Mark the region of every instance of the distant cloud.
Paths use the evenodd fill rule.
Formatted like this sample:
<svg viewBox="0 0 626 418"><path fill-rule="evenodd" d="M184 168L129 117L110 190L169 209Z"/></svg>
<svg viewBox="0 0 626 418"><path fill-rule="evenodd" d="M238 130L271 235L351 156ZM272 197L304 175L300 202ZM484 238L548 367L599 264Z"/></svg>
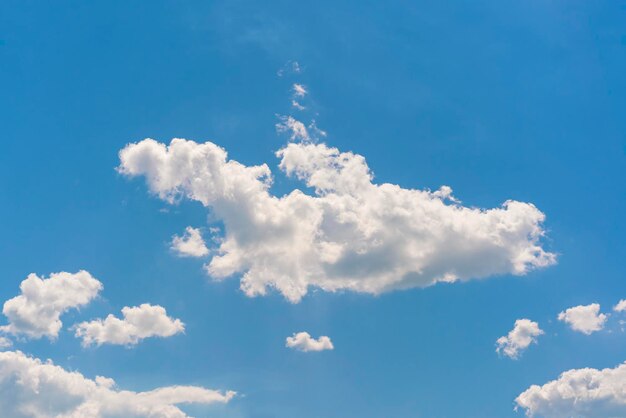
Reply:
<svg viewBox="0 0 626 418"><path fill-rule="evenodd" d="M393 290L428 286L441 282L454 282L505 274L524 275L533 270L555 264L556 256L542 248L544 214L532 204L509 200L500 207L491 209L465 207L450 201L451 189L445 189L445 193L403 188L389 183L376 184L363 156L306 140L310 136L303 124L287 116L283 126L291 132L294 140L276 153L280 160L279 168L288 176L297 178L313 191L309 194L296 190L280 197L270 194L272 175L268 165L248 166L229 159L225 150L210 142L200 143L175 138L168 146L151 139L128 145L121 150L119 172L130 177L144 176L151 192L172 204L183 197L198 202L210 209L213 217L223 222L225 235L205 269L211 276L220 279L242 272L241 289L249 296L264 295L270 287L276 289L295 304L313 287L332 292L344 290L377 294Z"/></svg>
<svg viewBox="0 0 626 418"><path fill-rule="evenodd" d="M541 386L533 385L516 398L517 406L525 410L527 416L532 417L537 416L553 418L584 417L589 418L626 417L626 362L615 368L599 370L591 368L573 369L562 373L558 379L549 382Z"/></svg>
<svg viewBox="0 0 626 418"><path fill-rule="evenodd" d="M289 74L299 74L302 72L302 68L298 61L288 61L282 68L277 71L277 76L282 77Z"/></svg>
<svg viewBox="0 0 626 418"><path fill-rule="evenodd" d="M621 299L613 308L613 310L616 312L625 312L626 310L626 299Z"/></svg>
<svg viewBox="0 0 626 418"><path fill-rule="evenodd" d="M8 325L0 327L0 331L16 335L23 335L29 338L40 338L44 336L55 340L62 326L60 315L73 308L78 308L87 304L96 297L103 287L101 282L94 278L86 271L82 270L76 273L61 272L51 274L48 279L38 277L35 273L31 274L20 284L21 294L5 302L2 313L10 320Z"/></svg>
<svg viewBox="0 0 626 418"><path fill-rule="evenodd" d="M294 107L296 109L301 111L306 109L306 107L302 105L297 101L294 99L292 99L292 107Z"/></svg>
<svg viewBox="0 0 626 418"><path fill-rule="evenodd" d="M49 362L43 362L17 351L0 352L0 409L3 417L20 418L44 417L109 418L157 418L188 418L186 414L175 405L182 404L201 404L226 403L234 397L236 392L222 392L194 386L177 386L163 387L145 392L135 392L116 389L114 380L99 376L92 380L77 372L70 372Z"/></svg>
<svg viewBox="0 0 626 418"><path fill-rule="evenodd" d="M328 336L321 336L317 339L312 338L307 332L301 332L297 333L294 333L293 336L286 338L286 347L295 349L299 351L307 352L312 351L316 351L333 350L334 348L333 344Z"/></svg>
<svg viewBox="0 0 626 418"><path fill-rule="evenodd" d="M170 318L163 307L157 305L143 304L138 307L124 307L122 310L123 320L109 314L104 320L100 319L78 324L74 327L76 337L82 338L83 346L108 344L121 345L134 345L143 339L151 337L169 337L185 331L184 324L178 319Z"/></svg>
<svg viewBox="0 0 626 418"><path fill-rule="evenodd" d="M280 122L275 125L278 132L282 133L286 132L290 134L290 139L293 141L299 140L302 141L307 141L311 139L308 131L305 125L291 116L279 116Z"/></svg>
<svg viewBox="0 0 626 418"><path fill-rule="evenodd" d="M308 92L305 86L301 84L295 83L294 83L292 87L294 96L302 98L302 97L306 96Z"/></svg>
<svg viewBox="0 0 626 418"><path fill-rule="evenodd" d="M208 255L209 251L202 237L199 229L188 226L185 231L185 234L181 237L175 235L172 240L171 249L178 255L182 257L202 257Z"/></svg>
<svg viewBox="0 0 626 418"><path fill-rule="evenodd" d="M538 323L527 319L519 319L515 321L514 328L505 336L500 337L496 342L497 346L496 351L501 354L513 359L518 359L520 355L524 352L531 343L537 343L537 337L544 334L544 331L540 329Z"/></svg>
<svg viewBox="0 0 626 418"><path fill-rule="evenodd" d="M599 313L600 309L600 304L594 303L586 306L581 305L569 308L558 314L558 320L567 323L572 330L578 331L588 335L599 330L603 329L608 316L604 314Z"/></svg>

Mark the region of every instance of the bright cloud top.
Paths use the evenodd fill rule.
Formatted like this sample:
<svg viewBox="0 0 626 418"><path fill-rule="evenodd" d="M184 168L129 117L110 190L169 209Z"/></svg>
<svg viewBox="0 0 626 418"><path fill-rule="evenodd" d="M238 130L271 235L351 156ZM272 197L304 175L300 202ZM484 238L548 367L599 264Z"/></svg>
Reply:
<svg viewBox="0 0 626 418"><path fill-rule="evenodd" d="M588 335L599 330L603 329L608 316L604 314L599 313L600 309L600 305L596 303L588 305L581 305L569 308L558 314L558 320L567 323L571 329Z"/></svg>
<svg viewBox="0 0 626 418"><path fill-rule="evenodd" d="M165 309L157 305L143 304L138 307L124 307L122 310L123 320L109 314L104 320L98 319L88 322L83 322L75 326L75 335L82 339L82 346L109 344L120 345L134 345L143 339L151 337L169 337L185 331L184 324L178 319L173 319L168 316Z"/></svg>
<svg viewBox="0 0 626 418"><path fill-rule="evenodd" d="M591 418L620 417L626 416L626 362L613 369L598 370L593 368L573 369L562 373L558 379L548 382L542 386L534 385L518 396L516 400L517 406L525 409L528 416L543 416L553 418L584 417Z"/></svg>
<svg viewBox="0 0 626 418"><path fill-rule="evenodd" d="M44 336L53 339L57 337L62 325L60 317L66 311L86 305L97 296L103 287L102 283L93 277L86 271L82 270L76 273L61 272L51 274L48 279L38 277L35 273L31 274L20 284L21 294L5 302L2 313L9 319L9 324L0 328L4 332L16 335L21 334L29 338L40 338Z"/></svg>
<svg viewBox="0 0 626 418"><path fill-rule="evenodd" d="M316 351L333 350L334 348L333 344L328 336L321 336L317 339L312 338L311 335L306 332L293 333L293 336L286 338L286 347L295 349L299 351L307 352L312 351Z"/></svg>
<svg viewBox="0 0 626 418"><path fill-rule="evenodd" d="M203 257L209 254L209 250L203 240L199 229L188 226L185 231L185 234L181 237L175 235L172 240L171 249L176 252L177 255L184 257Z"/></svg>
<svg viewBox="0 0 626 418"><path fill-rule="evenodd" d="M613 308L613 310L616 312L625 312L626 310L626 299L621 299Z"/></svg>
<svg viewBox="0 0 626 418"><path fill-rule="evenodd" d="M298 302L312 286L331 292L345 290L378 294L391 290L428 286L440 282L452 282L503 274L523 275L534 269L555 264L555 255L542 249L540 241L544 233L542 226L545 216L532 204L506 200L502 207L485 210L461 206L450 199L450 188L445 193L400 188L397 184L372 184L373 175L362 156L309 142L290 143L277 152L283 172L300 180L315 191L310 196L297 189L280 198L269 193L272 177L268 165L246 166L228 158L225 150L210 142L200 143L175 138L168 146L149 138L121 149L119 172L129 176L144 176L151 191L172 204L185 197L211 208L214 217L224 222L225 234L216 254L206 266L208 273L217 280L242 272L241 287L248 296L265 295L268 288L276 288L292 302Z"/></svg>
<svg viewBox="0 0 626 418"><path fill-rule="evenodd" d="M527 319L519 319L515 321L514 328L505 336L500 337L496 342L497 346L496 351L501 354L513 359L517 359L521 354L532 343L537 343L538 336L543 335L544 331L540 329L538 323Z"/></svg>
<svg viewBox="0 0 626 418"><path fill-rule="evenodd" d="M54 417L97 418L184 418L188 416L175 405L190 403L206 404L217 403L226 403L234 396L235 392L221 392L193 386L178 386L164 387L146 392L135 392L116 389L113 379L101 377L91 380L76 372L69 372L49 362L42 363L39 359L31 358L20 352L0 352L0 410L4 416L15 418L50 418Z"/></svg>

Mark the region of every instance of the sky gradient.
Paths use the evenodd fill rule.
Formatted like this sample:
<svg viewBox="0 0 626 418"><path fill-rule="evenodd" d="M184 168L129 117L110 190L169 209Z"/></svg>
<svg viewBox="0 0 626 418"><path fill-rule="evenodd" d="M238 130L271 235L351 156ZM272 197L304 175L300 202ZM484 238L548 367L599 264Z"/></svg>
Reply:
<svg viewBox="0 0 626 418"><path fill-rule="evenodd" d="M626 360L625 312L612 310L626 295L625 273L626 193L626 5L621 2L548 1L502 2L315 2L307 5L288 2L47 2L9 1L0 4L0 103L3 151L0 155L1 303L20 295L20 284L31 272L46 278L55 273L85 270L102 284L102 290L59 316L63 324L55 338L5 332L15 349L94 379L97 375L113 378L119 388L140 392L182 384L238 393L227 403L180 405L180 410L193 417L365 417L517 417L515 399L533 384L544 385L569 369L614 369ZM277 151L291 144L322 144L365 157L375 185L390 183L403 189L435 192L448 185L460 203L447 200L445 204L470 210L498 208L509 199L534 205L545 217L538 242L556 261L514 275L512 268L492 268L488 278L475 280L469 267L467 280L424 287L391 286L367 293L345 286L332 293L316 282L300 300L274 289L252 298L239 289L243 271L214 281L203 267L213 256L183 257L171 247L174 236L182 237L187 227L198 228L210 252L224 235L224 220L193 199L178 197L172 205L156 195L142 170L125 174L119 152L146 137L168 145L173 137L216 144L245 167L266 164L274 179L266 192L279 199L297 188L319 204L313 187L280 169ZM85 344L70 327L112 315L123 319L123 307L162 306L170 319L184 322L184 332L172 322L160 322L162 337L131 338L124 344ZM626 399L613 399L580 416L626 416ZM285 340L299 331L332 339L331 349L301 351L302 347L330 347ZM449 243L466 242L456 238L435 249L442 272L458 259ZM292 138L292 127L277 128L288 114L304 123L310 138ZM467 263L489 267L493 261L481 255ZM597 313L565 310L598 303ZM343 270L348 277L363 266L347 263ZM306 87L303 98L293 91L295 83ZM6 304L1 325L10 324ZM537 406L547 417L560 414ZM209 228L220 227L214 242ZM521 318L519 333L510 334ZM525 234L514 243L528 242Z"/></svg>

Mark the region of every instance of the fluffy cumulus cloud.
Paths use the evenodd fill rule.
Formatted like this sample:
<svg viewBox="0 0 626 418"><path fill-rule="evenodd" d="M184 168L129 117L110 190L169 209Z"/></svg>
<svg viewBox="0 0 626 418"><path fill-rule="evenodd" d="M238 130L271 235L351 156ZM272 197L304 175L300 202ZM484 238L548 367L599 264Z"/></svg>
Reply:
<svg viewBox="0 0 626 418"><path fill-rule="evenodd" d="M332 342L328 336L321 336L317 339L314 338L306 332L293 333L293 336L286 338L286 347L305 352L316 351L333 350L334 348Z"/></svg>
<svg viewBox="0 0 626 418"><path fill-rule="evenodd" d="M9 324L0 328L2 332L18 335L23 335L29 338L40 338L44 336L53 339L57 337L62 325L60 317L66 311L86 305L97 296L103 287L101 282L96 279L86 271L82 270L76 273L61 272L51 274L49 278L41 278L34 274L30 274L20 285L21 294L5 302L2 313L8 318Z"/></svg>
<svg viewBox="0 0 626 418"><path fill-rule="evenodd" d="M373 183L373 175L362 156L308 141L290 143L276 153L283 172L302 181L312 190L311 195L296 189L280 198L268 192L273 178L267 165L247 166L229 159L225 150L210 142L201 143L175 138L168 146L149 138L121 149L119 171L128 176L144 176L151 191L172 204L183 197L197 201L211 210L213 216L224 223L225 235L205 270L217 280L242 272L241 288L249 296L264 295L270 287L277 289L292 302L298 302L312 286L330 292L346 290L376 294L392 290L428 286L440 282L452 282L505 274L523 275L534 269L555 264L555 255L541 248L544 214L530 203L507 201L500 207L487 210L462 206L451 198L451 190L447 188L437 191L406 189L396 185Z"/></svg>
<svg viewBox="0 0 626 418"><path fill-rule="evenodd" d="M108 344L121 345L134 345L143 339L151 337L169 337L184 331L184 324L178 319L170 318L163 307L144 304L137 307L124 307L122 310L123 320L109 314L104 320L100 319L78 324L74 327L76 336L82 339L83 346Z"/></svg>
<svg viewBox="0 0 626 418"><path fill-rule="evenodd" d="M588 335L599 330L603 329L607 318L605 314L600 313L600 305L596 303L588 305L581 305L569 308L558 314L558 320L562 321L568 324L571 329Z"/></svg>
<svg viewBox="0 0 626 418"><path fill-rule="evenodd" d="M616 312L626 312L626 299L621 299L613 308L613 310Z"/></svg>
<svg viewBox="0 0 626 418"><path fill-rule="evenodd" d="M185 231L185 233L182 237L178 236L173 237L171 245L171 249L178 255L184 257L203 257L209 254L209 250L206 245L202 237L199 229L188 226Z"/></svg>
<svg viewBox="0 0 626 418"><path fill-rule="evenodd" d="M70 372L49 362L42 362L38 359L29 357L18 351L0 352L0 409L3 417L18 418L183 418L188 416L176 406L191 403L206 404L227 402L236 394L232 392L221 392L193 386L180 386L164 387L145 392L135 392L117 389L112 378L98 377L93 381L76 372Z"/></svg>
<svg viewBox="0 0 626 418"><path fill-rule="evenodd" d="M527 319L519 319L515 321L514 328L509 332L507 336L503 336L498 339L496 343L497 346L496 351L501 354L513 359L518 359L522 352L526 350L531 343L537 343L537 338L545 332L540 329L538 323Z"/></svg>
<svg viewBox="0 0 626 418"><path fill-rule="evenodd" d="M521 394L516 399L517 406L525 410L528 417L539 416L549 418L561 418L580 417L593 418L622 417L626 416L626 362L615 368L599 370L591 368L573 369L562 373L558 379L549 382L541 386L534 385Z"/></svg>

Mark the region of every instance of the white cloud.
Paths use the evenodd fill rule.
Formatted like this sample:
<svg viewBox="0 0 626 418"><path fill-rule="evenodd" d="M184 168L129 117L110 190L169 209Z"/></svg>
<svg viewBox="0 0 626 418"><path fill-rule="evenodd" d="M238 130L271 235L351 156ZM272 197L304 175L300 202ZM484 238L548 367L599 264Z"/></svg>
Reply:
<svg viewBox="0 0 626 418"><path fill-rule="evenodd" d="M626 299L621 299L613 308L613 310L616 312L622 312L626 311Z"/></svg>
<svg viewBox="0 0 626 418"><path fill-rule="evenodd" d="M302 105L297 101L296 100L292 100L292 107L296 108L296 109L301 111L306 109L306 107Z"/></svg>
<svg viewBox="0 0 626 418"><path fill-rule="evenodd" d="M91 380L76 372L69 372L54 364L29 357L18 351L0 352L0 409L3 417L20 418L183 418L188 416L175 405L190 403L206 404L217 403L226 403L234 396L234 392L221 392L193 386L178 386L164 387L145 392L135 392L116 389L113 379L101 377Z"/></svg>
<svg viewBox="0 0 626 418"><path fill-rule="evenodd" d="M308 131L305 125L291 116L279 116L280 122L275 125L278 132L282 133L285 132L289 133L291 141L295 140L308 141L311 139Z"/></svg>
<svg viewBox="0 0 626 418"><path fill-rule="evenodd" d="M185 231L185 234L181 237L175 235L172 240L171 247L179 256L186 257L202 257L208 255L209 251L202 237L199 229L188 226Z"/></svg>
<svg viewBox="0 0 626 418"><path fill-rule="evenodd" d="M328 336L320 336L317 340L313 338L306 332L293 333L293 336L286 338L286 347L295 349L303 352L316 351L333 350L334 348L333 344Z"/></svg>
<svg viewBox="0 0 626 418"><path fill-rule="evenodd" d="M182 198L198 201L210 209L213 216L225 225L225 236L205 270L214 278L221 279L242 272L241 288L249 296L264 295L268 288L276 288L292 302L297 302L313 287L332 292L344 290L377 294L393 290L428 286L440 282L453 282L506 274L523 275L534 269L548 266L556 262L556 256L541 248L543 214L532 204L506 200L502 207L485 210L452 203L445 196L425 190L405 189L393 184L374 184L371 172L362 156L310 142L290 143L277 152L282 171L305 182L315 193L311 196L297 189L280 198L269 193L272 177L268 165L246 166L228 158L225 150L210 142L202 144L175 138L168 147L149 138L121 149L119 172L129 176L145 176L150 190L171 204Z"/></svg>
<svg viewBox="0 0 626 418"><path fill-rule="evenodd" d="M550 381L542 386L533 385L516 398L517 405L525 410L528 417L539 416L550 418L559 418L580 417L593 418L622 417L626 416L626 362L615 368L599 370L591 368L573 369L562 373L557 380Z"/></svg>
<svg viewBox="0 0 626 418"><path fill-rule="evenodd" d="M586 306L581 305L569 308L558 314L558 320L567 323L573 330L581 332L588 335L604 328L604 325L607 319L607 315L599 313L600 309L600 304L594 303Z"/></svg>
<svg viewBox="0 0 626 418"><path fill-rule="evenodd" d="M505 336L500 337L497 341L497 346L496 351L513 359L517 359L527 348L532 343L537 343L537 337L544 334L544 331L540 329L538 323L527 319L519 319L515 321L514 328Z"/></svg>
<svg viewBox="0 0 626 418"><path fill-rule="evenodd" d="M184 324L178 319L173 319L168 316L165 309L157 305L143 304L138 307L126 307L122 308L123 320L109 314L105 320L99 319L88 322L82 322L74 327L76 337L81 337L83 346L108 344L123 345L136 345L140 340L151 337L169 337L184 331Z"/></svg>
<svg viewBox="0 0 626 418"><path fill-rule="evenodd" d="M56 338L62 326L60 316L69 309L81 307L87 304L96 297L103 287L101 282L94 278L86 271L82 270L76 273L61 272L51 274L48 279L38 277L35 273L31 274L20 284L21 294L5 302L2 313L9 319L9 324L0 328L1 331L15 335L22 334L30 338L39 338L46 336L52 339Z"/></svg>
<svg viewBox="0 0 626 418"><path fill-rule="evenodd" d="M295 83L294 82L292 89L293 89L293 93L295 97L302 97L307 96L308 92L305 86L301 84Z"/></svg>

